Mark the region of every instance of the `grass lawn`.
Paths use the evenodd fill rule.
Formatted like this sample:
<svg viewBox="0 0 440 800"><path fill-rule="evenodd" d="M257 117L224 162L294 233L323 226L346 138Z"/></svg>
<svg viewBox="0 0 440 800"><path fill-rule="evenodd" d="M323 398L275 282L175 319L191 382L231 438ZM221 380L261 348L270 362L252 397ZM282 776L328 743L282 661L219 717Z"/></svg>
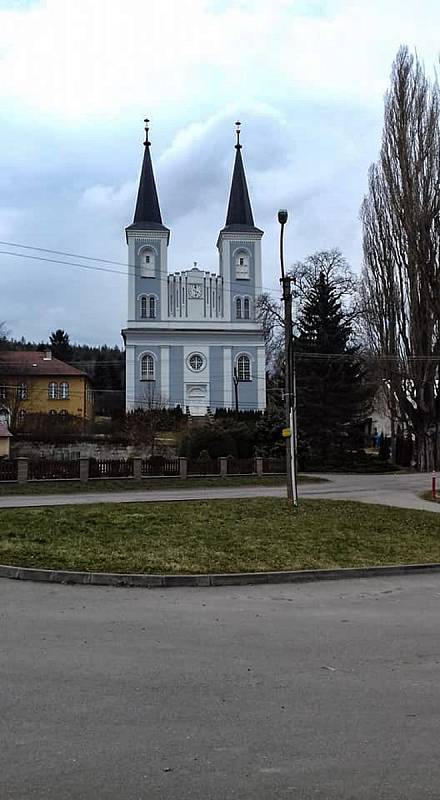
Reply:
<svg viewBox="0 0 440 800"><path fill-rule="evenodd" d="M182 573L277 570L440 561L440 521L437 514L350 502L309 500L302 501L299 515L293 515L285 500L259 498L248 500L226 500L145 504L109 504L0 510L0 563L47 568L126 572Z"/></svg>
<svg viewBox="0 0 440 800"><path fill-rule="evenodd" d="M267 475L260 477L248 475L221 477L204 477L183 479L179 478L147 478L140 481L132 479L98 479L83 483L77 480L45 481L32 481L25 484L9 483L0 483L0 496L17 495L87 493L102 492L145 491L157 491L163 489L188 489L200 487L257 486L274 486L286 484L286 477L282 475ZM298 479L299 483L318 483L327 482L326 480L315 476L300 475Z"/></svg>

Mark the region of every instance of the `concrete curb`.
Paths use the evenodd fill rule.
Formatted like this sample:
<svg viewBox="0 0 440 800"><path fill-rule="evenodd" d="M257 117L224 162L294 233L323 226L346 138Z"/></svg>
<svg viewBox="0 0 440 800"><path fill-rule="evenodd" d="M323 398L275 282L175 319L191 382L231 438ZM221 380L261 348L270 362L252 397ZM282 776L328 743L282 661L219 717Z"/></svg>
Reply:
<svg viewBox="0 0 440 800"><path fill-rule="evenodd" d="M261 584L300 583L318 581L376 577L435 572L440 572L440 563L389 566L377 566L361 568L341 568L331 569L265 572L183 575L137 574L89 572L38 569L4 565L0 565L0 578L52 583L153 588L190 587L233 586Z"/></svg>

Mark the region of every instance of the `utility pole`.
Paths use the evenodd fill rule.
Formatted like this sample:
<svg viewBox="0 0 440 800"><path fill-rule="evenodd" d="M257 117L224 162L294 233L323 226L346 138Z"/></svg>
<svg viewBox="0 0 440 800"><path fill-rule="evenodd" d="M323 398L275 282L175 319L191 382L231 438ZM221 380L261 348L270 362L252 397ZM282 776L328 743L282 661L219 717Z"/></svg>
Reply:
<svg viewBox="0 0 440 800"><path fill-rule="evenodd" d="M288 218L288 210L279 210L278 215L278 220L281 226L280 233L280 250L281 282L283 291L285 334L285 380L284 397L285 401L286 449L287 495L288 501L292 503L295 510L298 506L297 479L297 434L296 411L296 385L295 362L293 347L292 322L292 297L291 286L292 278L285 275L284 260L284 227Z"/></svg>
<svg viewBox="0 0 440 800"><path fill-rule="evenodd" d="M238 413L239 409L238 388L239 380L238 381L237 368L235 367L234 366L233 375L234 390L235 396L235 411Z"/></svg>

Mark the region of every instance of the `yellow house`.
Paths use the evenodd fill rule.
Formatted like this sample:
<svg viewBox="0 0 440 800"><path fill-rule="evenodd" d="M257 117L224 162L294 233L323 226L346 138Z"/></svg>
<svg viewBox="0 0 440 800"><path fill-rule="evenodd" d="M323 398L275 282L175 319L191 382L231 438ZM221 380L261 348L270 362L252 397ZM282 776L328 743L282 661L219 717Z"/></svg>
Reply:
<svg viewBox="0 0 440 800"><path fill-rule="evenodd" d="M11 433L10 433L6 423L0 417L0 458L9 458L10 450L10 443Z"/></svg>
<svg viewBox="0 0 440 800"><path fill-rule="evenodd" d="M90 378L87 374L64 362L53 357L51 351L13 351L0 353L0 412L17 422L23 419L27 413L50 413L64 416L68 414L85 419L91 419L93 415L93 396Z"/></svg>

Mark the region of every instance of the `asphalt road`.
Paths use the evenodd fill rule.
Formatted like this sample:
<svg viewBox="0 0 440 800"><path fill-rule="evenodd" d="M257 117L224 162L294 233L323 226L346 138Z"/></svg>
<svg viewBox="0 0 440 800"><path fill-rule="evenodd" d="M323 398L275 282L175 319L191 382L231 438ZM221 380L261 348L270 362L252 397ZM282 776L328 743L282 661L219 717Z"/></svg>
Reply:
<svg viewBox="0 0 440 800"><path fill-rule="evenodd" d="M322 475L329 483L315 484L300 484L299 491L300 497L313 497L323 499L343 499L429 511L440 512L440 504L436 504L420 499L417 494L431 488L431 474L345 475ZM284 487L248 486L241 487L237 478L237 487L163 490L139 492L131 491L112 493L101 492L59 495L30 495L0 496L0 508L121 502L122 503L219 499L271 496L277 497L284 496L286 491Z"/></svg>
<svg viewBox="0 0 440 800"><path fill-rule="evenodd" d="M78 587L0 581L1 710L0 800L153 800L205 798L219 800L438 800L440 781L440 638L440 575L279 586L209 589L148 590Z"/></svg>

